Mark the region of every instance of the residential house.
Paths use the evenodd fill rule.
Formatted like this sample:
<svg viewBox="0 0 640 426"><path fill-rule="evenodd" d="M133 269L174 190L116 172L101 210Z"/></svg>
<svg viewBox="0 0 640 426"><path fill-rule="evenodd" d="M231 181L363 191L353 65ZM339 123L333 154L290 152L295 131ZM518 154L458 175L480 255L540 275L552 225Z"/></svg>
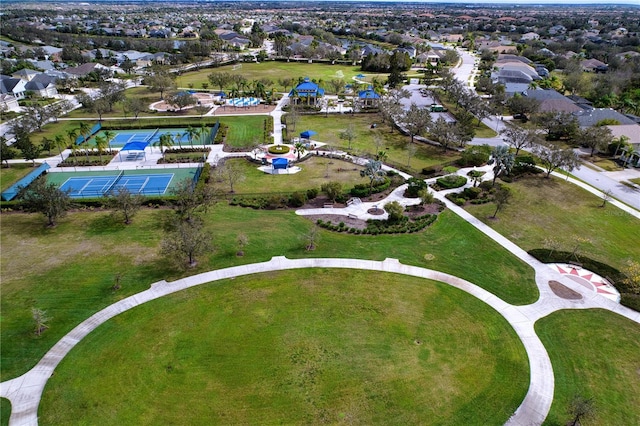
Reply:
<svg viewBox="0 0 640 426"><path fill-rule="evenodd" d="M596 59L587 59L580 62L580 65L583 71L590 72L601 72L601 70L606 70L606 64Z"/></svg>
<svg viewBox="0 0 640 426"><path fill-rule="evenodd" d="M13 79L14 78L21 79L26 81L27 82L32 80L35 76L39 74L39 72L34 70L24 68L12 74Z"/></svg>
<svg viewBox="0 0 640 426"><path fill-rule="evenodd" d="M18 101L12 94L4 93L0 95L0 110L13 111L19 111L20 109Z"/></svg>
<svg viewBox="0 0 640 426"><path fill-rule="evenodd" d="M576 113L584 111L570 99L561 94L555 90L551 89L536 89L534 90L528 90L522 93L522 95L539 101L539 112L543 113L546 112L561 112Z"/></svg>
<svg viewBox="0 0 640 426"><path fill-rule="evenodd" d="M524 42L536 40L539 40L540 38L539 34L538 34L534 32L528 32L524 34L523 34L520 39L519 41L522 43Z"/></svg>
<svg viewBox="0 0 640 426"><path fill-rule="evenodd" d="M100 72L110 72L109 67L104 66L98 63L86 63L76 67L65 68L64 72L70 77L74 77L76 78L80 77L84 77L91 73L95 71Z"/></svg>
<svg viewBox="0 0 640 426"><path fill-rule="evenodd" d="M621 113L620 113L613 109L609 108L596 108L588 110L583 110L576 114L580 127L588 127L596 125L604 120L615 120L621 125L627 125L636 124L633 120Z"/></svg>
<svg viewBox="0 0 640 426"><path fill-rule="evenodd" d="M495 65L498 70L497 72L492 73L492 80L502 83L524 83L529 84L541 78L533 67L520 61L515 61L513 62L508 62L496 63Z"/></svg>
<svg viewBox="0 0 640 426"><path fill-rule="evenodd" d="M55 97L58 93L55 83L55 78L43 73L39 73L29 81L25 86L26 90L32 92L37 96L45 98Z"/></svg>
<svg viewBox="0 0 640 426"><path fill-rule="evenodd" d="M9 94L15 97L16 100L24 99L26 90L25 86L27 81L17 78L10 77L8 76L0 75L0 94Z"/></svg>

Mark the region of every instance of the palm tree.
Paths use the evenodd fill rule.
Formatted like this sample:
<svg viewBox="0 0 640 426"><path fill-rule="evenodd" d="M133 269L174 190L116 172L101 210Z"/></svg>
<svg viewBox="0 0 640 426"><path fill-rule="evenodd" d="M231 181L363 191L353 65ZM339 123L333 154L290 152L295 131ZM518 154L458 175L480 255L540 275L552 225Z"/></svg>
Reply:
<svg viewBox="0 0 640 426"><path fill-rule="evenodd" d="M298 161L300 160L300 156L306 152L306 148L305 144L299 141L294 144L295 153L296 151L297 155L297 159Z"/></svg>
<svg viewBox="0 0 640 426"><path fill-rule="evenodd" d="M58 134L54 138L54 145L59 151L60 157L61 155L61 160L64 161L64 159L62 153L64 148L66 148L67 144L63 136Z"/></svg>
<svg viewBox="0 0 640 426"><path fill-rule="evenodd" d="M77 129L70 129L65 132L69 141L73 153L74 159L74 164L78 163L77 162L76 154L77 152L77 147L76 140L78 135L77 133Z"/></svg>
<svg viewBox="0 0 640 426"><path fill-rule="evenodd" d="M374 182L378 182L384 179L384 176L386 176L386 172L382 168L382 163L379 161L371 160L366 164L364 169L359 172L362 177L367 177L370 179L370 183L369 194L371 194L373 185Z"/></svg>
<svg viewBox="0 0 640 426"><path fill-rule="evenodd" d="M188 126L184 134L188 137L189 142L191 146L192 149L193 147L193 141L194 137L199 136L200 130L192 127L193 126Z"/></svg>
<svg viewBox="0 0 640 426"><path fill-rule="evenodd" d="M109 130L105 130L103 133L104 136L107 142L107 143L109 150L110 154L112 150L110 144L113 139L114 139L115 135L115 133Z"/></svg>
<svg viewBox="0 0 640 426"><path fill-rule="evenodd" d="M163 133L160 137L158 141L153 144L153 146L158 146L161 151L163 159L164 157L164 148L167 148L173 146L174 142L172 134L168 133Z"/></svg>
<svg viewBox="0 0 640 426"><path fill-rule="evenodd" d="M83 137L83 141L81 145L85 150L85 153L87 158L87 162L89 162L88 147L88 138L91 131L91 128L89 124L85 122L81 122L79 125L78 130L82 137Z"/></svg>
<svg viewBox="0 0 640 426"><path fill-rule="evenodd" d="M515 156L510 152L508 147L504 145L495 147L491 154L492 158L489 164L493 164L493 169L494 175L492 185L495 185L496 178L501 174L504 173L508 174L513 167L515 160Z"/></svg>
<svg viewBox="0 0 640 426"><path fill-rule="evenodd" d="M96 136L95 139L96 148L97 148L99 155L101 165L102 163L102 153L105 147L108 145L107 140L105 136Z"/></svg>
<svg viewBox="0 0 640 426"><path fill-rule="evenodd" d="M201 142L202 142L202 145L206 145L207 128L204 123L201 123L201 126L198 132L197 133L197 137L199 137Z"/></svg>

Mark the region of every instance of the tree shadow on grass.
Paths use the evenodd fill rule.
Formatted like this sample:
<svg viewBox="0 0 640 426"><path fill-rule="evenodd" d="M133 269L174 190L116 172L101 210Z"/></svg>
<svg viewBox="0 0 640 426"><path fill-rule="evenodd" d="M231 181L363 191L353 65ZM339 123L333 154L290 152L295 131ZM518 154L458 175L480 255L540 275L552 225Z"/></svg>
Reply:
<svg viewBox="0 0 640 426"><path fill-rule="evenodd" d="M121 215L111 213L107 214L101 214L94 219L90 221L87 228L87 232L92 235L100 235L109 234L123 230L127 226L124 222L124 220Z"/></svg>

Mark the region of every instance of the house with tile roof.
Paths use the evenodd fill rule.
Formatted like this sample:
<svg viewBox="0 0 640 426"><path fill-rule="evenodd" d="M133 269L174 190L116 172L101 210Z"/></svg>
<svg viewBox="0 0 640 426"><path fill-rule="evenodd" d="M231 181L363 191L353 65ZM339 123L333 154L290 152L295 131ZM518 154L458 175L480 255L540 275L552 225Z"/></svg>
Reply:
<svg viewBox="0 0 640 426"><path fill-rule="evenodd" d="M575 114L581 127L588 127L593 126L604 120L616 120L621 125L627 125L636 124L632 119L611 108L595 108L588 110L583 110Z"/></svg>
<svg viewBox="0 0 640 426"><path fill-rule="evenodd" d="M2 75L0 78L0 94L9 94L15 97L16 100L24 99L26 90L25 86L27 81L20 79Z"/></svg>
<svg viewBox="0 0 640 426"><path fill-rule="evenodd" d="M29 81L25 86L26 90L32 92L39 97L48 98L56 96L58 93L55 83L55 78L43 73L39 73Z"/></svg>
<svg viewBox="0 0 640 426"><path fill-rule="evenodd" d="M561 112L576 113L584 111L575 102L553 89L537 89L533 90L528 90L522 93L522 95L538 100L539 104L539 112L543 113L546 112Z"/></svg>

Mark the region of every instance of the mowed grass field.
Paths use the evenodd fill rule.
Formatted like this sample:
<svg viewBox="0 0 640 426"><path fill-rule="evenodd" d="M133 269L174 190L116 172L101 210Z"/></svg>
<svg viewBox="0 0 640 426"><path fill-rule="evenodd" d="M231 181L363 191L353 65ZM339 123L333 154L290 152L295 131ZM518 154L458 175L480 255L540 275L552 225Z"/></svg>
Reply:
<svg viewBox="0 0 640 426"><path fill-rule="evenodd" d="M416 152L409 160L409 152L407 148L410 143L410 137L403 135L397 130L392 130L387 124L381 124L379 114L334 114L327 117L320 115L302 115L296 124L295 129L287 128L288 137L297 137L303 130L313 130L317 132L311 139L326 143L338 149L347 151L349 147L349 141L341 138L341 134L352 124L356 136L351 143L351 152L355 155L368 156L372 157L377 153L375 141L377 137L380 141L379 150L385 151L388 156L384 163L400 165L418 174L425 167L454 161L459 158L459 153L455 151L444 152L441 148L423 143L415 142ZM377 124L376 128L370 128L373 123Z"/></svg>
<svg viewBox="0 0 640 426"><path fill-rule="evenodd" d="M228 132L226 138L225 144L238 148L249 148L259 144L264 144L264 124L267 119L267 116L245 115L240 116L219 116L220 123L229 126ZM267 130L267 135L274 131L271 125Z"/></svg>
<svg viewBox="0 0 640 426"><path fill-rule="evenodd" d="M305 236L314 224L290 211L261 211L218 204L205 215L205 227L211 231L215 250L198 258L198 267L185 271L177 270L159 254L163 225L174 217L174 212L166 209L146 209L141 211L128 226L113 218L108 211L73 211L53 229L45 228L45 220L41 215L3 213L0 217L2 288L0 307L2 311L1 356L0 372L2 381L18 376L32 367L52 345L79 323L109 304L145 289L152 283L162 280L170 281L189 275L225 267L268 260L277 254L291 258L314 257L337 257L382 260L391 256L405 263L440 270L466 279L494 293L510 303L525 304L534 302L538 296L532 269L452 213L442 212L437 221L423 232L415 234L359 236L320 230L317 248L314 252L305 252ZM40 337L34 336L31 314L32 307L46 310L51 319L48 330ZM245 257L237 258L237 235L245 233L250 241L244 249ZM122 274L122 289L116 292L110 290L117 274Z"/></svg>
<svg viewBox="0 0 640 426"><path fill-rule="evenodd" d="M359 66L352 66L343 64L329 65L331 64L270 61L259 63L242 63L240 68L234 70L232 65L183 73L175 80L179 88L187 88L191 83L195 89L202 89L202 83L207 83L209 90L219 90L219 88L211 85L207 76L212 73L224 72L243 76L246 80L251 81L267 78L272 80L273 85L267 87L267 89L282 92L288 92L291 88L280 85L278 81L282 79L296 79L307 77L315 81L323 80L325 83L334 79L341 79L347 84L353 81L353 77L360 74L365 75L364 81L371 82L374 76L382 80L386 80L388 74L370 73L361 71ZM326 84L320 85L329 91L333 90ZM232 87L232 82L225 89Z"/></svg>
<svg viewBox="0 0 640 426"><path fill-rule="evenodd" d="M100 327L76 347L58 368L46 387L39 414L42 424L90 423L98 417L103 425L138 424L316 424L323 423L396 424L503 424L520 404L528 388L529 372L527 357L521 342L507 322L487 305L455 288L421 279L381 273L347 270L308 269L242 277L187 290L150 303L118 316Z"/></svg>
<svg viewBox="0 0 640 426"><path fill-rule="evenodd" d="M578 256L583 255L617 268L623 268L628 259L640 259L640 245L637 240L640 229L640 220L609 204L602 208L602 199L572 184L557 178L548 179L538 176L522 179L508 185L512 190L512 200L505 210L497 214L497 220L490 218L495 210L495 204L473 205L465 207L468 211L524 249L545 248L549 239L557 241L557 249L570 252L578 245Z"/></svg>
<svg viewBox="0 0 640 426"><path fill-rule="evenodd" d="M640 325L625 318L604 310L586 310L584 311L558 311L536 322L536 331L547 349L551 359L555 376L555 392L554 401L545 425L552 426L564 426L572 418L566 413L573 397L577 395L586 398L593 398L595 409L595 418L584 420L583 425L640 425Z"/></svg>
<svg viewBox="0 0 640 426"><path fill-rule="evenodd" d="M295 174L271 175L258 170L257 165L244 159L230 159L226 162L233 162L239 166L244 176L244 180L234 185L234 193L240 195L245 194L290 193L296 191L305 191L310 188L310 181L319 190L323 183L335 181L340 182L343 186L343 190L347 191L357 184L369 184L369 178L361 177L359 172L363 167L341 160L318 157L313 157L299 164L302 170ZM230 187L224 181L220 181L219 186L224 192L230 192Z"/></svg>

